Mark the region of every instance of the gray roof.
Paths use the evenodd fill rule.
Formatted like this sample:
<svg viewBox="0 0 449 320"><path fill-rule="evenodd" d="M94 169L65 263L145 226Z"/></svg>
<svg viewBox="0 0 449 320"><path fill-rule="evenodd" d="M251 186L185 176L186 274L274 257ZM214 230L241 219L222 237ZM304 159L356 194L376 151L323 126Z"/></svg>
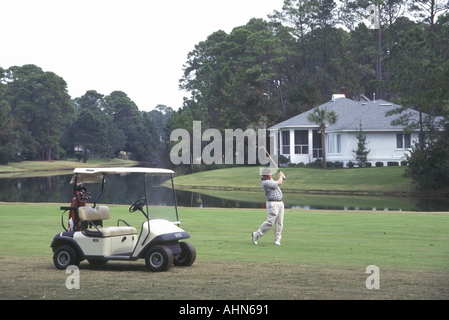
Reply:
<svg viewBox="0 0 449 320"><path fill-rule="evenodd" d="M358 130L361 122L363 131L399 131L403 130L403 126L395 126L391 125L391 121L399 118L402 114L398 114L386 117L385 112L402 107L384 100L368 101L355 101L345 98L340 98L330 101L320 106L320 108L326 108L334 111L337 115L337 120L335 124L327 126L326 132L341 131L351 131ZM317 125L308 121L307 117L309 113L313 112L313 109L293 117L269 128L269 130L280 129L291 127L320 127ZM419 112L411 109L407 109L406 113L411 113L411 118L417 122L419 118Z"/></svg>

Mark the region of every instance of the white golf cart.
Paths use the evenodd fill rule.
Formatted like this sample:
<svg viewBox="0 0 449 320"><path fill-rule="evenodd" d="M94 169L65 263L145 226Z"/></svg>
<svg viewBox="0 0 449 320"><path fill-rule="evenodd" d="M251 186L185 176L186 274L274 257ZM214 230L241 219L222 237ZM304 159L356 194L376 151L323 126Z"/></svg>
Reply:
<svg viewBox="0 0 449 320"><path fill-rule="evenodd" d="M70 265L77 265L85 259L91 264L97 265L106 263L110 260L135 261L139 259L145 259L147 267L152 271L167 271L173 264L179 266L189 266L193 264L196 258L196 251L190 243L179 241L190 237L188 233L179 227L179 223L173 179L173 170L153 168L133 168L78 168L74 170L74 176L71 181L74 185L74 197L70 207L60 207L64 211L61 218L61 223L64 230L55 236L51 244L54 253L53 260L56 268L64 270ZM146 219L142 224L139 236L137 230L122 219L118 219L117 226L103 226L103 221L112 217L108 206L98 206L97 202L104 190L106 175L117 174L121 175L132 174L141 176L143 183L142 191L146 195L136 201L129 207L129 212L141 211ZM152 178L165 179L160 176L171 179L173 198L173 206L156 207L149 210L148 200L152 188L148 186L148 180ZM101 183L101 188L92 207L86 205L86 201L91 198L85 186L91 183ZM69 210L69 225L67 230L64 224L64 214ZM126 225L119 226L120 222Z"/></svg>

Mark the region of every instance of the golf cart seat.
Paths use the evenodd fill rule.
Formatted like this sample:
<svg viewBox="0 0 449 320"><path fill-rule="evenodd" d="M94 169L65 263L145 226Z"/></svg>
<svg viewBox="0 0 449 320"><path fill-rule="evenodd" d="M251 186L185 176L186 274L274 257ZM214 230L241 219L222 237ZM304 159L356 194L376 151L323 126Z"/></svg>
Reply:
<svg viewBox="0 0 449 320"><path fill-rule="evenodd" d="M91 207L85 206L78 208L79 217L81 221L86 221L93 225L95 228L86 229L83 231L87 236L98 237L106 237L128 235L133 235L137 234L136 228L129 226L106 227L102 227L102 225L102 221L110 218L110 209L106 206L101 206ZM98 227L97 224L101 226L101 227Z"/></svg>

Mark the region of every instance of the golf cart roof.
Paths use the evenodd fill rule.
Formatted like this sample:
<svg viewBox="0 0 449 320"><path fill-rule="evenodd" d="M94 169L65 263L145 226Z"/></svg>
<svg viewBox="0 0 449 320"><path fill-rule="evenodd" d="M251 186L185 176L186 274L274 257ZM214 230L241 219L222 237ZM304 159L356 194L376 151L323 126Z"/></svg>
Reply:
<svg viewBox="0 0 449 320"><path fill-rule="evenodd" d="M90 174L99 174L103 173L112 174L118 174L139 173L144 173L154 175L169 175L174 174L174 171L168 169L156 168L134 167L118 167L114 168L78 168L74 169L73 173Z"/></svg>

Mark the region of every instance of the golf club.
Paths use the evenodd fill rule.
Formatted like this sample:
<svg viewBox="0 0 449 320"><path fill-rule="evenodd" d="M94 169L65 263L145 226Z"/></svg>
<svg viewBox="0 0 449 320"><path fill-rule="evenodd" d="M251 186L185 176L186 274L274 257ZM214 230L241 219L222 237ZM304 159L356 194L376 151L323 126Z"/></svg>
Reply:
<svg viewBox="0 0 449 320"><path fill-rule="evenodd" d="M262 148L263 148L266 153L269 157L273 163L275 167L276 167L279 172L280 172L280 169L279 168L268 152L264 146L259 147ZM283 180L287 179L286 178L284 174Z"/></svg>

